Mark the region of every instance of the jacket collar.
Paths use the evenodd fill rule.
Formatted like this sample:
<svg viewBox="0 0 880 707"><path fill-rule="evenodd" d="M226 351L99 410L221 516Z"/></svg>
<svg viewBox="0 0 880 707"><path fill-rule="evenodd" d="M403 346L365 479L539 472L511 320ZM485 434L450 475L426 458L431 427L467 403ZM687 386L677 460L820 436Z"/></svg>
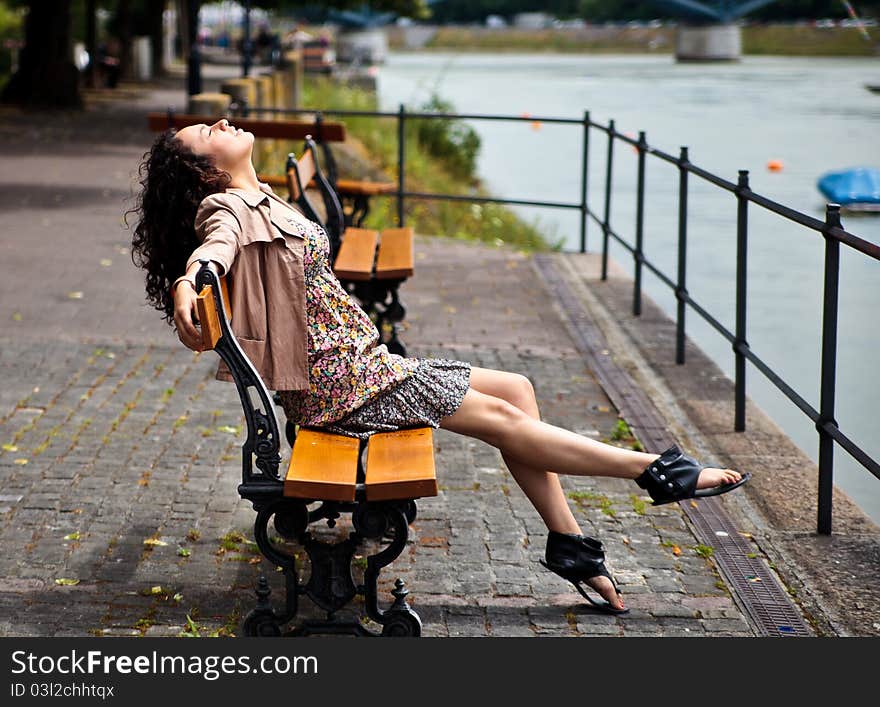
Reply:
<svg viewBox="0 0 880 707"><path fill-rule="evenodd" d="M269 195L273 193L270 186L266 183L259 183L262 194L258 194L254 192L238 188L228 188L226 191L234 194L240 197L249 207L255 207L264 201Z"/></svg>

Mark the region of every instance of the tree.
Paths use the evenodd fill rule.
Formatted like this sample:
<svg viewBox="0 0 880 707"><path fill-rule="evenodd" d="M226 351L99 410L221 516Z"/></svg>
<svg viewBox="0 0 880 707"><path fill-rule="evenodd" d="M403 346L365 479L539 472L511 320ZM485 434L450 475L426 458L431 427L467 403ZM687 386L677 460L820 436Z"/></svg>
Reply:
<svg viewBox="0 0 880 707"><path fill-rule="evenodd" d="M25 23L25 44L20 53L18 71L11 77L2 94L0 100L34 106L57 107L82 107L78 83L78 70L72 60L71 39L71 0L29 0L23 3L28 7Z"/></svg>

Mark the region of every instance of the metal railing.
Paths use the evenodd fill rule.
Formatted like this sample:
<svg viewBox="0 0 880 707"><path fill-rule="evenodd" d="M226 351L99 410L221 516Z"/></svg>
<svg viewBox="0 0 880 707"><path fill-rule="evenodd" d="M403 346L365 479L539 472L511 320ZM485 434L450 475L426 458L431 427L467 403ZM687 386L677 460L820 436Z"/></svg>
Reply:
<svg viewBox="0 0 880 707"><path fill-rule="evenodd" d="M397 112L300 109L269 109L253 106L254 111L279 115L318 114L326 116L394 118L398 124L398 190L386 195L397 198L398 224L404 226L406 199L426 199L580 210L580 253L586 252L587 222L592 219L602 230L602 280L607 279L608 248L611 237L633 255L633 315L641 315L642 271L645 267L674 292L676 300L676 364L685 363L685 314L688 305L731 344L735 359L735 431L746 430L746 360L750 362L815 424L819 437L819 468L817 532L830 535L832 523L833 455L835 441L876 478L880 478L880 464L842 432L835 418L835 402L840 244L880 261L880 247L843 229L838 204L827 204L824 222L751 191L748 170L740 170L736 184L692 164L685 146L676 157L648 145L644 131L635 139L616 130L614 119L607 126L592 121L588 110L581 119L527 116L409 112L402 104ZM406 191L406 121L425 119L523 122L580 126L583 138L580 201L576 203L482 197ZM748 343L746 313L748 224L749 204L754 204L824 236L825 245L820 398L819 411L814 408L753 351ZM734 332L730 330L689 295L686 284L686 270L689 178L691 174L735 195L737 207L736 311ZM674 280L644 256L645 173L647 155L673 165L679 170L677 271ZM610 224L615 140L631 145L638 153L636 196L635 245L630 245ZM588 204L589 157L592 129L607 135L603 211L601 218Z"/></svg>

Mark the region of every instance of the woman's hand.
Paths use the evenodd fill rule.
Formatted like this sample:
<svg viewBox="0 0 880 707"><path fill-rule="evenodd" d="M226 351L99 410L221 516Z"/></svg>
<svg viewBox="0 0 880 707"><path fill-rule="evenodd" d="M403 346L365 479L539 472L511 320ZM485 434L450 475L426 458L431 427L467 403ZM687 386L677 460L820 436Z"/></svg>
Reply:
<svg viewBox="0 0 880 707"><path fill-rule="evenodd" d="M199 352L203 351L201 332L196 325L198 321L197 300L197 295L194 288L189 280L181 280L174 291L174 319L179 339L184 345L193 350Z"/></svg>

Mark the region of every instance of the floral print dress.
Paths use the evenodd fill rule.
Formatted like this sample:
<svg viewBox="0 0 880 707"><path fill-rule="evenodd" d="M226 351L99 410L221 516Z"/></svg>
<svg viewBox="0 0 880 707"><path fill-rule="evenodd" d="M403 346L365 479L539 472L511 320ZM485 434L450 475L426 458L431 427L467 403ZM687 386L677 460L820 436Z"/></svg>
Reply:
<svg viewBox="0 0 880 707"><path fill-rule="evenodd" d="M329 240L323 228L299 215L298 222L304 239L303 260L306 289L306 305L310 385L307 391L278 391L287 419L304 426L321 427L333 432L364 438L375 432L417 426L438 426L441 418L451 414L459 407L468 387L470 364L446 359L408 358L390 353L384 344L378 344L379 332L370 318L344 289L332 271L329 261Z"/></svg>

